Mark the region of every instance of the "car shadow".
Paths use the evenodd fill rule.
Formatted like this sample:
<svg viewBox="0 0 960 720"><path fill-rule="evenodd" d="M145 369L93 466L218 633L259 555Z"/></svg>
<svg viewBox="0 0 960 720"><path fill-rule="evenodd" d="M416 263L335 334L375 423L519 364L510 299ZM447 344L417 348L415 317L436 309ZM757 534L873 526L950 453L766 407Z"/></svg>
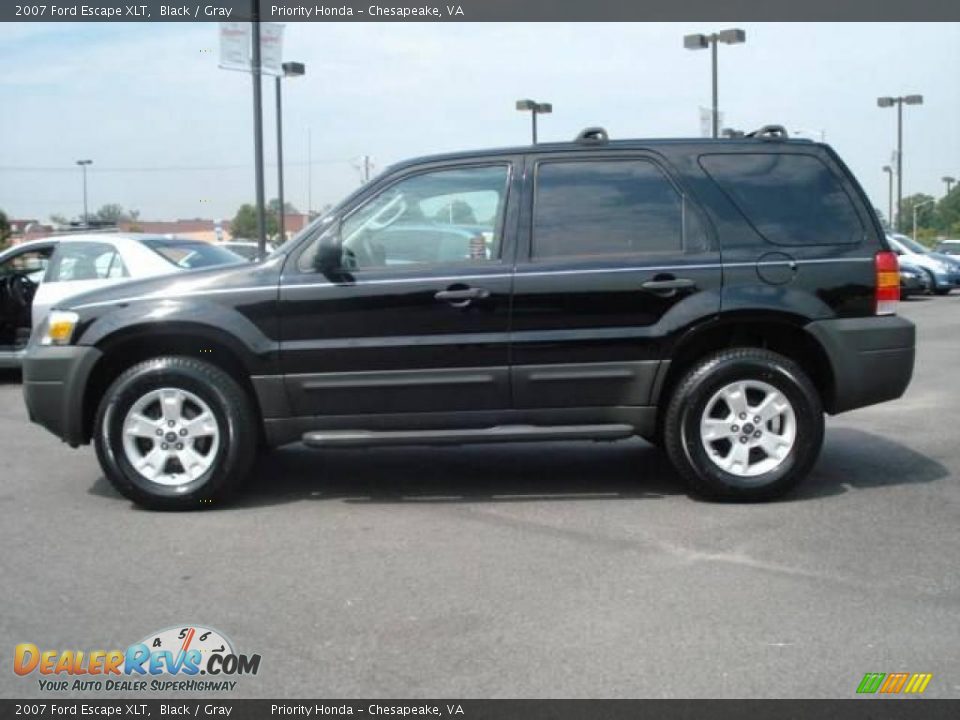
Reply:
<svg viewBox="0 0 960 720"><path fill-rule="evenodd" d="M296 445L274 450L259 459L247 487L223 509L257 508L309 500L337 500L350 503L486 503L601 500L614 498L655 499L686 493L685 487L662 451L639 439L609 443L573 442L450 447L420 447L349 449L319 451ZM829 429L823 451L811 475L780 502L799 502L888 486L932 482L949 476L949 470L940 463L888 437L849 428ZM101 476L88 491L92 494L122 499Z"/></svg>

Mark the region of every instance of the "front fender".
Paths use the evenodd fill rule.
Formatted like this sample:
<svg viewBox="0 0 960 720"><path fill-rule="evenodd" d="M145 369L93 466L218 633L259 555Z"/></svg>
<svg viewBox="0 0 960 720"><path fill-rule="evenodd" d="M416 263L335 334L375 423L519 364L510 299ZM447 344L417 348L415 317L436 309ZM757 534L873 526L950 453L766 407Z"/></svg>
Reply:
<svg viewBox="0 0 960 720"><path fill-rule="evenodd" d="M261 304L269 307L239 309L201 297L131 302L101 315L82 328L76 344L95 346L107 354L111 348L129 341L157 339L163 336L189 339L198 344L197 351L203 351L203 341L228 349L239 360L250 375L273 374L279 372L279 357L278 324L275 299Z"/></svg>

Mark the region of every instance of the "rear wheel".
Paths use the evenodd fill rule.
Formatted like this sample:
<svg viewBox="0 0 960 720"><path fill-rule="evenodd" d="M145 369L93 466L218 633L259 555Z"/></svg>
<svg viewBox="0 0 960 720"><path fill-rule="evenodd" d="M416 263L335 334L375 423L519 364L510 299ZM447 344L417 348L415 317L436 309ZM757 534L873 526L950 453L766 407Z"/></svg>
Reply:
<svg viewBox="0 0 960 720"><path fill-rule="evenodd" d="M231 376L215 366L191 358L179 357L163 357L141 363L125 371L108 389L98 411L95 436L97 454L107 478L120 493L141 505L155 509L188 509L205 508L224 500L245 478L255 457L258 438L254 413L249 397Z"/></svg>
<svg viewBox="0 0 960 720"><path fill-rule="evenodd" d="M743 348L720 352L703 359L681 381L669 403L664 423L665 446L673 464L695 492L714 499L752 501L771 499L785 493L807 474L818 456L823 436L823 414L817 390L797 364L785 357L763 349Z"/></svg>

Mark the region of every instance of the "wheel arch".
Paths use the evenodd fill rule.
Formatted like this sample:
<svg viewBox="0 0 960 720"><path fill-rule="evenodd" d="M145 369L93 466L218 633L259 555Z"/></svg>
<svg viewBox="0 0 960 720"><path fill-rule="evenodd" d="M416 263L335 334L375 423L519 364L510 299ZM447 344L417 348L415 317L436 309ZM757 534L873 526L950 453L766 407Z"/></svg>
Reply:
<svg viewBox="0 0 960 720"><path fill-rule="evenodd" d="M110 384L125 370L143 361L162 356L180 356L194 358L211 364L228 373L247 393L260 420L260 432L263 433L261 408L251 378L255 361L250 350L246 348L234 337L225 331L202 324L178 321L167 323L129 326L104 337L95 345L103 353L92 369L84 389L82 427L84 442L92 438L97 410Z"/></svg>
<svg viewBox="0 0 960 720"><path fill-rule="evenodd" d="M674 344L670 355L670 362L657 379L652 394L652 404L658 406L658 433L668 400L677 384L699 359L712 352L733 347L752 347L768 349L792 359L804 369L818 391L823 407L829 411L833 407L835 395L835 379L828 353L816 338L804 328L810 319L797 315L771 311L742 311L716 318L688 329Z"/></svg>

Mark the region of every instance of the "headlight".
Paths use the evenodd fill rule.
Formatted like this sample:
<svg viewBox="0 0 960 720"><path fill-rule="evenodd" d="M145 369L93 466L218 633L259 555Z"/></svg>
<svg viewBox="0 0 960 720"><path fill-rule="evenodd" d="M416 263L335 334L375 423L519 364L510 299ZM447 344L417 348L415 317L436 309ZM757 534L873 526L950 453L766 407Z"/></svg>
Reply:
<svg viewBox="0 0 960 720"><path fill-rule="evenodd" d="M50 312L44 326L44 331L40 341L41 345L69 345L72 339L74 331L79 320L79 316L74 312L54 310Z"/></svg>

